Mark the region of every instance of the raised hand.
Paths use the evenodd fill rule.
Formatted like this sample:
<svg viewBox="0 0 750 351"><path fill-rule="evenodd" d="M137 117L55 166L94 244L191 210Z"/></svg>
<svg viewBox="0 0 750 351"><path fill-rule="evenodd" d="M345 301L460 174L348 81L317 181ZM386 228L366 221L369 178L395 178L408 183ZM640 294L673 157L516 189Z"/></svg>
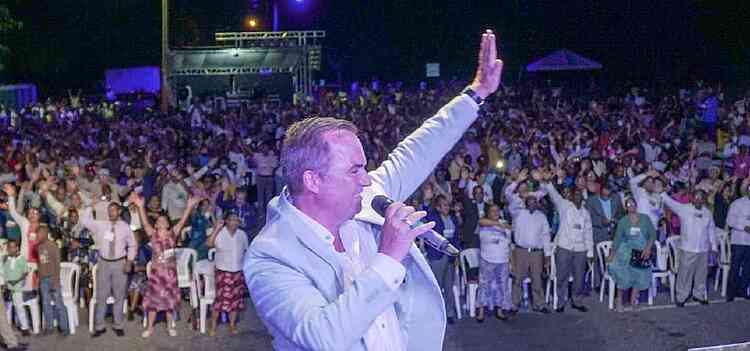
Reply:
<svg viewBox="0 0 750 351"><path fill-rule="evenodd" d="M144 199L136 193L134 192L132 192L128 199L129 202L139 207L143 208L144 204Z"/></svg>
<svg viewBox="0 0 750 351"><path fill-rule="evenodd" d="M11 183L6 183L3 187L3 191L7 194L9 198L15 198L17 194L16 189Z"/></svg>
<svg viewBox="0 0 750 351"><path fill-rule="evenodd" d="M479 53L478 66L473 82L468 86L477 93L483 99L495 92L498 88L500 82L503 66L503 61L497 58L496 36L491 30L487 30L482 36Z"/></svg>
<svg viewBox="0 0 750 351"><path fill-rule="evenodd" d="M190 197L187 202L188 208L193 208L197 206L203 199L202 197Z"/></svg>
<svg viewBox="0 0 750 351"><path fill-rule="evenodd" d="M412 229L409 223L415 223L425 216L427 212L421 211L416 211L413 207L407 206L402 203L393 203L387 209L379 246L379 252L388 256L399 262L405 258L412 244L417 236L431 229L435 226L435 222L430 222L426 224L422 224Z"/></svg>

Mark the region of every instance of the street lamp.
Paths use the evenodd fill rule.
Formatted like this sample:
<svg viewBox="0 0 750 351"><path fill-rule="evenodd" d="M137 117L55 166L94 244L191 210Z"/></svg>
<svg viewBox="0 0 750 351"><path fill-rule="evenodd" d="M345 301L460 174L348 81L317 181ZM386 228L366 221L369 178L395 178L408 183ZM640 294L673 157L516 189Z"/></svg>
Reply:
<svg viewBox="0 0 750 351"><path fill-rule="evenodd" d="M161 112L166 114L168 111L168 84L167 80L168 62L167 56L169 47L168 36L168 0L162 0L161 14L162 16L161 61L161 68L160 72L161 74L160 97L161 95L160 108Z"/></svg>

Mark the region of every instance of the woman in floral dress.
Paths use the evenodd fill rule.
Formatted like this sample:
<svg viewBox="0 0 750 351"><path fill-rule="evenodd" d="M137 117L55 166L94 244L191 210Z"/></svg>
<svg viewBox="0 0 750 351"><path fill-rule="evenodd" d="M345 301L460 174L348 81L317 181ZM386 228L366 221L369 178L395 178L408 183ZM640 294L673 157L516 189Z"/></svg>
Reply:
<svg viewBox="0 0 750 351"><path fill-rule="evenodd" d="M177 332L172 323L173 313L178 307L180 300L180 292L177 281L176 260L174 254L170 255L167 251L175 248L178 235L187 221L192 210L201 200L193 197L188 200L188 206L178 223L171 229L166 214L159 214L153 227L149 220L144 205L144 201L140 196L133 194L129 200L138 206L138 211L146 233L149 236L152 248L152 255L150 272L148 276L148 283L143 296L143 310L148 313L148 322L146 330L142 334L142 338L149 338L153 333L153 327L157 312L165 311L166 315L169 335L176 336Z"/></svg>

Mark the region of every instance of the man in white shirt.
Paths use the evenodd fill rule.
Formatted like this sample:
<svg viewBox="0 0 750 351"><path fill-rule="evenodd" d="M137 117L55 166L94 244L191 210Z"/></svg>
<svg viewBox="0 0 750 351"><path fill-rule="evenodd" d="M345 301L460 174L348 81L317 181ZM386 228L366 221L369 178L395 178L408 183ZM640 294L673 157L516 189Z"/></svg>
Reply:
<svg viewBox="0 0 750 351"><path fill-rule="evenodd" d="M691 204L683 204L676 201L665 193L661 194L664 204L674 212L680 219L680 252L679 272L676 285L676 303L677 307L683 307L692 292L693 299L704 305L708 304L706 284L708 261L708 251L717 251L717 242L715 232L715 226L712 212L706 206L706 193L702 190L697 190L693 195Z"/></svg>
<svg viewBox="0 0 750 351"><path fill-rule="evenodd" d="M425 214L401 203L417 189L476 119L480 103L499 87L502 62L497 59L495 36L489 31L483 35L476 78L465 92L454 99L399 144L380 167L369 173L365 170L367 161L355 126L349 122L332 118L308 118L289 127L281 159L287 186L281 196L274 198L268 206L266 226L254 240L245 257L244 271L247 284L259 315L274 338L273 347L278 350L348 350L361 351L442 350L445 329L445 305L438 285L425 259L413 243L416 237L434 227L434 222L411 228ZM383 194L397 201L386 209L385 218L376 213L370 204L375 194Z"/></svg>
<svg viewBox="0 0 750 351"><path fill-rule="evenodd" d="M543 267L548 267L552 248L549 223L544 213L540 210L536 196L529 194L526 198L525 208L521 208L512 222L513 228L514 247L512 255L512 270L514 277L512 292L512 300L514 307L510 314L515 314L520 306L523 289L523 280L528 276L531 280L533 310L543 313L550 313L545 304L542 277Z"/></svg>
<svg viewBox="0 0 750 351"><path fill-rule="evenodd" d="M542 188L546 190L559 214L560 220L560 226L555 239L556 281L560 302L555 312L563 312L570 295L571 307L582 312L588 311L586 306L576 303L576 300L580 301L580 295L573 299L573 295L582 293L587 261L592 265L594 256L592 220L589 213L583 205L583 196L580 190L576 188L571 191L570 199L563 198L551 183L542 183ZM571 275L574 279L573 292L569 292L568 279Z"/></svg>
<svg viewBox="0 0 750 351"><path fill-rule="evenodd" d="M750 300L747 291L750 284L750 274L743 274L750 271L750 178L746 178L741 187L743 191L744 196L734 201L730 206L727 218L727 225L731 230L731 260L730 277L726 297L727 301L733 301L735 297L743 297Z"/></svg>
<svg viewBox="0 0 750 351"><path fill-rule="evenodd" d="M663 206L661 198L659 194L664 190L664 182L657 171L648 171L650 172L633 177L629 180L629 184L632 195L636 201L638 213L647 215L654 225L654 228L658 226L659 221L663 215Z"/></svg>
<svg viewBox="0 0 750 351"><path fill-rule="evenodd" d="M511 182L506 188L504 192L508 203L508 209L512 219L514 219L519 212L524 206L524 199L529 195L534 196L537 200L545 196L545 192L541 190L537 191L531 192L527 183L528 175L528 170L524 168L518 175L515 181Z"/></svg>

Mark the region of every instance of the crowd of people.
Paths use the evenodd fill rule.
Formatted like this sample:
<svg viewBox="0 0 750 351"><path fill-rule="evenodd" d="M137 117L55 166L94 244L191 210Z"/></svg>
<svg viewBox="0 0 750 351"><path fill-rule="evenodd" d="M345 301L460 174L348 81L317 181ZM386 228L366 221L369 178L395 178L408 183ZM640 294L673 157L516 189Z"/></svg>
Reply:
<svg viewBox="0 0 750 351"><path fill-rule="evenodd" d="M70 332L60 293L60 262L76 262L82 266L81 285L83 298L103 301L113 295L116 306L128 300L128 312L114 307L112 329L117 336L125 335L125 319L145 313L148 324L141 336L152 337L157 313L165 311L169 336L178 334L171 321L182 300L172 248L194 248L198 261L208 260L212 248L217 293L208 333L214 336L220 313L228 313L230 333L238 334L237 313L245 307L246 290L242 270L242 255L264 222L267 202L283 188L278 156L288 125L309 115L343 118L356 124L370 171L383 162L398 142L464 88L465 82L446 81L409 88L399 83L372 82L340 90L319 89L315 96L295 104L244 103L230 108L213 98L195 99L188 109L165 114L121 104L69 98L14 109L0 108L0 185L0 235L5 240L1 269L7 305L14 307L18 328L27 336L30 328L23 304L39 294L45 318L44 334L53 333L55 319L63 336ZM680 235L680 267L676 284L678 307L691 298L707 304L706 283L722 233L731 241L731 269L727 300L747 296L750 277L750 96L728 96L717 87L695 87L658 95L636 88L606 97L568 94L562 89L506 86L485 102L475 123L408 203L427 211L437 230L459 248L479 248L477 321L483 321L487 309L501 319L513 318L523 305L523 279L530 278L529 308L542 313L550 312L542 288L554 257L559 301L556 312L563 312L566 306L585 312L584 298L589 288L600 289L602 271L586 281L587 263L598 267L596 244L612 241L607 268L622 296L630 290L629 304L636 305L639 291L650 287L654 242ZM425 255L444 292L449 322L456 316L452 297L457 260L427 247ZM105 334L106 304L97 303L94 338ZM9 347L18 344L12 330L0 320L0 332ZM97 296L91 296L93 279L97 281Z"/></svg>

